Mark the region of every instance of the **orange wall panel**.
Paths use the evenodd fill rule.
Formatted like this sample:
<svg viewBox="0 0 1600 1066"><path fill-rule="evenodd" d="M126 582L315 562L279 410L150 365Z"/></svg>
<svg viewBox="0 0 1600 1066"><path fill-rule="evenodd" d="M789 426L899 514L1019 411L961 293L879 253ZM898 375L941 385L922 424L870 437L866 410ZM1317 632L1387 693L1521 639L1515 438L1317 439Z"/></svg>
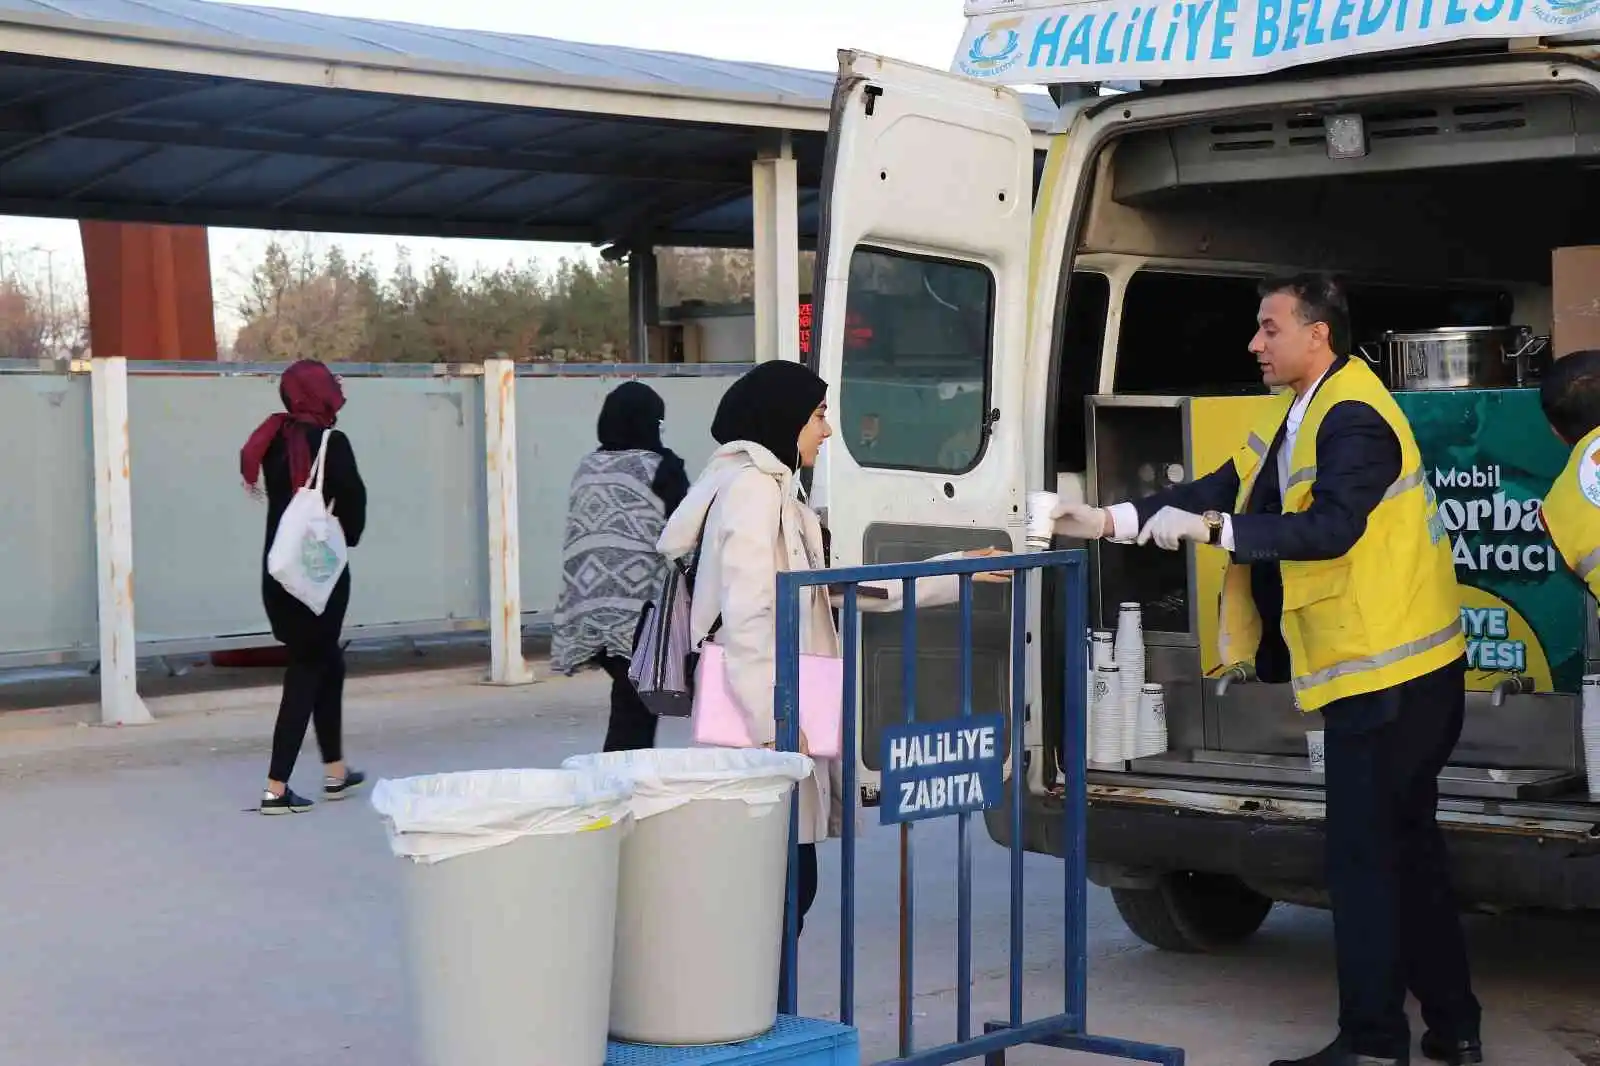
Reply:
<svg viewBox="0 0 1600 1066"><path fill-rule="evenodd" d="M123 356L130 359L211 360L217 357L207 229L200 227L147 225L84 221L80 223L88 291L92 350L97 356Z"/></svg>

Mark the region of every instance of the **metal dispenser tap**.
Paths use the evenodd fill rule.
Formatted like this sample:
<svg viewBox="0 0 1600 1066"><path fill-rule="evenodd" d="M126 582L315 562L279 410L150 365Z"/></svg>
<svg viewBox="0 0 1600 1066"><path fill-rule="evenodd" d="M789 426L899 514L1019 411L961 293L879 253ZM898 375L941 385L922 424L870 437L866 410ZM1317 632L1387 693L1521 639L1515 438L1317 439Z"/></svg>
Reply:
<svg viewBox="0 0 1600 1066"><path fill-rule="evenodd" d="M1216 695L1220 698L1225 696L1229 688L1234 684L1242 684L1253 683L1256 679L1256 675L1253 665L1249 663L1239 663L1231 667L1220 676L1216 683Z"/></svg>
<svg viewBox="0 0 1600 1066"><path fill-rule="evenodd" d="M1533 678L1520 674L1514 674L1496 683L1491 692L1490 700L1491 706L1497 708L1503 706L1507 695L1519 695L1532 694L1535 690Z"/></svg>

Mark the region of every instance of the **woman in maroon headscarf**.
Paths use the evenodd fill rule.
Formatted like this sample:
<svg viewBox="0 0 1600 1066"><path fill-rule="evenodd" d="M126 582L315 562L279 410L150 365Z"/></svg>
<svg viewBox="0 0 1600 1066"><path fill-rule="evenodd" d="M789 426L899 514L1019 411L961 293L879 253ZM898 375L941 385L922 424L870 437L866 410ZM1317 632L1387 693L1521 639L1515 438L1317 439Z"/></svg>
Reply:
<svg viewBox="0 0 1600 1066"><path fill-rule="evenodd" d="M275 730L267 782L259 808L263 815L307 811L313 804L287 786L308 725L313 722L325 769L323 796L331 800L346 797L366 780L362 773L346 768L342 753L342 693L346 669L340 639L350 593L349 568L341 575L321 616L313 613L266 572L266 559L282 518L297 489L305 485L324 432L328 435L322 491L352 548L359 543L366 521L366 492L348 439L333 427L345 400L339 381L320 361L304 360L292 364L283 374L279 392L286 411L268 417L241 449L241 474L252 491L264 475L268 511L262 570L262 598L274 636L287 647L289 658Z"/></svg>

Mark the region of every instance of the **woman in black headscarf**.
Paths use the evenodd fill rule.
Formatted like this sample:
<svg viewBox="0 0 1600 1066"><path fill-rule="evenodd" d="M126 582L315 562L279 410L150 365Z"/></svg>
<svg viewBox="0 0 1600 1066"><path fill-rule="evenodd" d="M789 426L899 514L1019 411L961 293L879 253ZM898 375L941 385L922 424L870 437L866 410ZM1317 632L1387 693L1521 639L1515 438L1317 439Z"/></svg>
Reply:
<svg viewBox="0 0 1600 1066"><path fill-rule="evenodd" d="M812 465L822 441L833 433L826 421L826 381L804 365L786 361L770 361L759 365L736 380L724 394L715 413L711 429L712 436L720 445L742 440L759 444L792 471ZM808 461L800 454L801 434L814 419L821 428Z"/></svg>
<svg viewBox="0 0 1600 1066"><path fill-rule="evenodd" d="M666 408L660 396L643 382L631 381L618 386L605 399L598 420L599 449L585 457L572 480L564 544L563 583L553 625L551 661L553 670L569 675L588 663L600 666L612 677L611 711L604 751L653 747L657 721L641 701L626 675L641 612L646 603L657 598L667 567L654 546L667 518L687 494L688 480L682 459L663 445L660 434Z"/></svg>
<svg viewBox="0 0 1600 1066"><path fill-rule="evenodd" d="M754 745L775 746L774 690L776 630L776 575L781 571L819 569L829 565L819 518L800 496L799 472L814 465L831 430L827 420L826 381L799 363L774 361L759 364L727 389L714 417L712 434L719 446L664 530L659 545L662 554L673 560L698 551L689 638L694 647L709 639L722 650L727 687L748 718L748 734ZM839 760L815 757L814 773L799 785L798 924L801 928L818 888L817 843L839 833L843 811ZM839 657L842 649L832 610L838 606L821 587L804 590L799 603L799 650L804 654ZM955 602L959 596L959 579L951 575L918 580L917 603L924 608ZM865 612L899 610L904 596L902 581L868 583L882 596L860 596L857 607ZM1006 581L1008 574L984 574L975 580ZM809 740L801 729L800 748L809 755ZM995 554L989 549L950 556Z"/></svg>

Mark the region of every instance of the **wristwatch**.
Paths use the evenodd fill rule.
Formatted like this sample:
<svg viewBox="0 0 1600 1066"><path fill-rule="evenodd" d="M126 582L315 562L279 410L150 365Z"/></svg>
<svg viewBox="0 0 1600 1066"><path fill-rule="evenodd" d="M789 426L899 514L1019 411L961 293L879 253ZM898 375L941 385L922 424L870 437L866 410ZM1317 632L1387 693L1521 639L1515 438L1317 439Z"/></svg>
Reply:
<svg viewBox="0 0 1600 1066"><path fill-rule="evenodd" d="M1207 544L1213 546L1219 546L1224 524L1223 515L1216 511L1210 510L1203 513L1201 517L1208 530Z"/></svg>

